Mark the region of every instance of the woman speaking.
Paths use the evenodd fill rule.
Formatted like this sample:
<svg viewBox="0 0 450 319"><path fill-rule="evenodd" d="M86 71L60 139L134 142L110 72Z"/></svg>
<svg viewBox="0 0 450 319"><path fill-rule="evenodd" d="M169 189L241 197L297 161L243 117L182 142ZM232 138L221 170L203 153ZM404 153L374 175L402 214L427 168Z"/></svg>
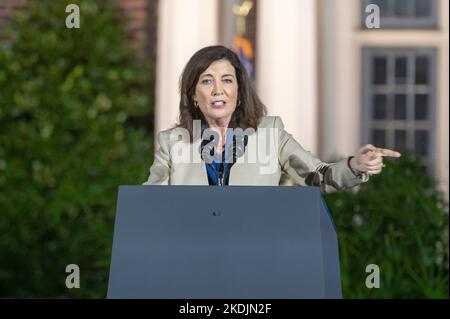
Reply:
<svg viewBox="0 0 450 319"><path fill-rule="evenodd" d="M247 185L274 186L279 185L281 173L285 173L297 184L303 186L318 186L323 194L343 190L369 180L370 175L378 174L383 170L383 156L400 157L400 153L368 144L359 149L357 154L333 163L326 163L315 157L301 146L284 128L281 118L276 116L266 116L266 109L254 90L247 73L238 56L231 50L223 46L208 46L195 53L184 68L180 84L179 123L173 128L158 133L159 148L155 154L154 161L150 168L150 175L145 185Z"/></svg>

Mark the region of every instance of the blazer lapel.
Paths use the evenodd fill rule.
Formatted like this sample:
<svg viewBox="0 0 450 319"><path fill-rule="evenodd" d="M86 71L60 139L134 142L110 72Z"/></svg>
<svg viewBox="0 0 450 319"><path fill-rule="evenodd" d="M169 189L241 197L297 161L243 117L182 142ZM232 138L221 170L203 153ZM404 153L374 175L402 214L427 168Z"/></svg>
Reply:
<svg viewBox="0 0 450 319"><path fill-rule="evenodd" d="M256 134L249 135L248 143L244 155L237 159L237 162L232 166L230 174L229 184L230 186L237 185L258 185L258 170L259 166L257 162L256 155Z"/></svg>
<svg viewBox="0 0 450 319"><path fill-rule="evenodd" d="M186 168L189 172L189 179L192 185L209 185L206 169L205 162L201 160L200 147L201 139L198 139L191 144L189 143L185 144L185 147L191 147L193 162L188 164Z"/></svg>

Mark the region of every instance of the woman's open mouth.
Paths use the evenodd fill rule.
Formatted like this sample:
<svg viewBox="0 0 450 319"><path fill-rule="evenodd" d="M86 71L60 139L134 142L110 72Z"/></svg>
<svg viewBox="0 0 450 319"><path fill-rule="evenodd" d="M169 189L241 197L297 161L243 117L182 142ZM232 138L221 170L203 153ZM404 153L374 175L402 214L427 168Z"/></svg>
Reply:
<svg viewBox="0 0 450 319"><path fill-rule="evenodd" d="M224 100L216 100L218 101L214 101L209 105L213 108L220 109L225 107L226 103Z"/></svg>

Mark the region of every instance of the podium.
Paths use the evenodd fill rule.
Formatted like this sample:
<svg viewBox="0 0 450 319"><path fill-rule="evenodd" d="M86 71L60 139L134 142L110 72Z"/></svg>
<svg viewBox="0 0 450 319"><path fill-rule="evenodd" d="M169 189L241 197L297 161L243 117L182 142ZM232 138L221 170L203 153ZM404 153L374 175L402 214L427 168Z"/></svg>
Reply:
<svg viewBox="0 0 450 319"><path fill-rule="evenodd" d="M315 187L263 186L119 186L107 298L196 299L288 299L311 298L341 298L341 289L337 235L333 222L319 188Z"/></svg>

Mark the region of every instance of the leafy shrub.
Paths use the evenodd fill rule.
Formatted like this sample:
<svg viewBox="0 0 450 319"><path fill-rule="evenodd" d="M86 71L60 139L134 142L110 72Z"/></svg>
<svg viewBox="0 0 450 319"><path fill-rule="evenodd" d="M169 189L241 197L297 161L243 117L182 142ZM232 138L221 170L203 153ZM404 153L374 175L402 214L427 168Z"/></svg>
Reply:
<svg viewBox="0 0 450 319"><path fill-rule="evenodd" d="M104 297L106 292L117 190L119 184L136 184L145 180L152 147L147 130L132 124L149 112L150 100L149 93L153 84L150 80L151 66L137 60L128 47L123 31L118 10L106 1L83 1L80 5L81 29L69 29L65 27L66 5L75 1L49 1L29 1L26 9L18 14L4 30L7 41L0 47L0 297ZM65 286L66 264L79 264L81 271L81 288L69 290Z"/></svg>
<svg viewBox="0 0 450 319"><path fill-rule="evenodd" d="M329 195L325 197L336 224L340 246L341 272L344 298L448 298L448 216L447 207L442 194L437 190L436 183L427 173L426 169L419 160L405 153L401 158L388 161L381 175L372 176L370 181L362 185L357 192L350 191ZM380 288L368 289L365 284L366 278L369 274L365 272L368 264L377 264L380 270Z"/></svg>

